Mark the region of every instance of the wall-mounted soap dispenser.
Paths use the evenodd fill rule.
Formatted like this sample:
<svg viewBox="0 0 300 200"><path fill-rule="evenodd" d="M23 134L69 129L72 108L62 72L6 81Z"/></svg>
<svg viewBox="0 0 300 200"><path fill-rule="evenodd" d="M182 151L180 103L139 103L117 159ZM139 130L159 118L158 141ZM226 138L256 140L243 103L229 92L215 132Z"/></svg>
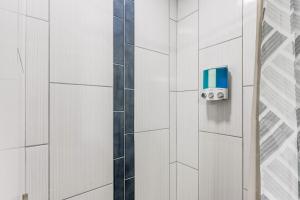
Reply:
<svg viewBox="0 0 300 200"><path fill-rule="evenodd" d="M210 68L203 70L203 84L202 88L201 97L207 100L208 101L212 101L223 100L228 99L228 67L226 66L219 66L221 67L216 67Z"/></svg>

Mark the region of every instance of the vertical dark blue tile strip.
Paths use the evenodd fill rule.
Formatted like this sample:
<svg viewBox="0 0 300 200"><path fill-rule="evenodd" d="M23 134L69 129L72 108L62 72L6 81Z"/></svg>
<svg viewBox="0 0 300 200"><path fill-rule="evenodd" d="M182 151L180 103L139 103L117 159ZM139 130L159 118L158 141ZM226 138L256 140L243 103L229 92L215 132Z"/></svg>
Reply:
<svg viewBox="0 0 300 200"><path fill-rule="evenodd" d="M125 134L130 133L134 133L134 90L131 90L125 89L125 123Z"/></svg>
<svg viewBox="0 0 300 200"><path fill-rule="evenodd" d="M127 134L125 138L125 179L128 179L134 177L134 135L132 134Z"/></svg>
<svg viewBox="0 0 300 200"><path fill-rule="evenodd" d="M130 44L126 44L125 47L125 88L134 89L134 46Z"/></svg>
<svg viewBox="0 0 300 200"><path fill-rule="evenodd" d="M119 157L124 157L124 112L114 112L114 122L113 133L114 141L113 139L114 147L114 159L121 158Z"/></svg>
<svg viewBox="0 0 300 200"><path fill-rule="evenodd" d="M132 178L125 181L125 200L134 200L134 191L135 185L134 178Z"/></svg>
<svg viewBox="0 0 300 200"><path fill-rule="evenodd" d="M114 24L113 30L114 40L114 62L114 80L113 84L114 118L114 132L113 130L114 138L113 142L114 144L114 200L134 200L134 187L135 183L134 172L135 167L134 164L134 0L114 0L114 16L113 20Z"/></svg>
<svg viewBox="0 0 300 200"><path fill-rule="evenodd" d="M134 4L133 0L125 0L125 40L127 44L134 44Z"/></svg>
<svg viewBox="0 0 300 200"><path fill-rule="evenodd" d="M113 85L113 95L114 95L113 99L114 111L124 111L124 67L120 65L114 65L114 71L113 69L114 74Z"/></svg>
<svg viewBox="0 0 300 200"><path fill-rule="evenodd" d="M114 160L114 200L124 200L124 192L125 194L124 185L124 160L123 158L121 159Z"/></svg>
<svg viewBox="0 0 300 200"><path fill-rule="evenodd" d="M113 44L114 64L124 65L124 19L122 19L118 17L114 17L113 21L114 25L114 32L113 30L114 39Z"/></svg>

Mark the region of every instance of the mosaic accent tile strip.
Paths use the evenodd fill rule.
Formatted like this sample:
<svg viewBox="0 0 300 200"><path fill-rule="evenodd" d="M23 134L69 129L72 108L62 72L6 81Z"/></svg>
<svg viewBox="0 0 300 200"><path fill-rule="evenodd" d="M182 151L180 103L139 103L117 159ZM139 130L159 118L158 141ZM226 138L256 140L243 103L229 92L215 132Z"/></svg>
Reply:
<svg viewBox="0 0 300 200"><path fill-rule="evenodd" d="M134 174L135 169L134 164L134 0L114 0L114 31L113 29L114 37L114 84L113 92L114 96L113 98L114 104L114 130L113 134L114 152L114 200L134 200L134 184L135 179Z"/></svg>

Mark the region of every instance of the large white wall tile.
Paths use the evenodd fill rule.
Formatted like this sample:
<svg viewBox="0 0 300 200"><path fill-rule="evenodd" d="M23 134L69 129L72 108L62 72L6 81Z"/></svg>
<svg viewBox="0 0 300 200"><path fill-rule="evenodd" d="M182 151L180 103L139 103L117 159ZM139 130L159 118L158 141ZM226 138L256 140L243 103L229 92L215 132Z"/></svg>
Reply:
<svg viewBox="0 0 300 200"><path fill-rule="evenodd" d="M51 81L58 82L112 86L113 78L113 69L112 65L113 61L113 0L104 1L94 0L89 0L88 2L80 0L50 0L51 20Z"/></svg>
<svg viewBox="0 0 300 200"><path fill-rule="evenodd" d="M60 200L107 184L112 183L113 167L113 123L112 88L89 86L85 86L58 84L51 84L51 113L50 142L51 146L50 150L51 196L51 200Z"/></svg>
<svg viewBox="0 0 300 200"><path fill-rule="evenodd" d="M43 146L38 146L27 148L26 149L26 193L28 193L30 198L30 200L48 200L48 173L49 175L48 168L48 145L41 145Z"/></svg>
<svg viewBox="0 0 300 200"><path fill-rule="evenodd" d="M177 90L198 90L198 42L197 44L198 38L198 11L192 15L178 22L178 32L177 61Z"/></svg>
<svg viewBox="0 0 300 200"><path fill-rule="evenodd" d="M176 162L171 164L170 165L170 200L177 200L177 164Z"/></svg>
<svg viewBox="0 0 300 200"><path fill-rule="evenodd" d="M0 3L0 8L3 9L9 10L11 11L18 12L18 2L21 0L1 0Z"/></svg>
<svg viewBox="0 0 300 200"><path fill-rule="evenodd" d="M174 20L177 20L177 16L178 2L177 0L170 0L170 18Z"/></svg>
<svg viewBox="0 0 300 200"><path fill-rule="evenodd" d="M135 131L137 132L149 130L154 130L158 129L169 128L169 61L169 57L166 55L151 51L139 48L135 48Z"/></svg>
<svg viewBox="0 0 300 200"><path fill-rule="evenodd" d="M179 20L185 17L195 11L198 10L198 0L178 0L178 20Z"/></svg>
<svg viewBox="0 0 300 200"><path fill-rule="evenodd" d="M177 22L170 20L170 90L172 91L176 91L177 89Z"/></svg>
<svg viewBox="0 0 300 200"><path fill-rule="evenodd" d="M241 200L242 198L242 139L235 137L219 135L215 134L205 133L200 132L199 136L199 199L212 200Z"/></svg>
<svg viewBox="0 0 300 200"><path fill-rule="evenodd" d="M206 49L199 52L200 81L199 84L202 89L202 72L204 68L224 65L228 65L229 72L230 76L230 82L229 86L230 88L229 99L224 101L208 102L201 98L199 102L199 126L201 131L220 133L230 135L238 136L242 136L242 67L242 39L236 39L229 42Z"/></svg>
<svg viewBox="0 0 300 200"><path fill-rule="evenodd" d="M25 145L25 77L24 70L18 57L17 48L18 50L18 18L17 14L1 10L0 11L0 24L1 28L0 35L0 149L20 147Z"/></svg>
<svg viewBox="0 0 300 200"><path fill-rule="evenodd" d="M141 47L169 54L169 0L135 0L135 45Z"/></svg>
<svg viewBox="0 0 300 200"><path fill-rule="evenodd" d="M39 18L44 20L48 20L49 10L49 0L26 0L27 2L27 15ZM19 0L21 1L23 0Z"/></svg>
<svg viewBox="0 0 300 200"><path fill-rule="evenodd" d="M26 50L26 145L33 145L47 143L48 141L48 99L49 55L49 50L48 23L43 21L32 18L27 18Z"/></svg>
<svg viewBox="0 0 300 200"><path fill-rule="evenodd" d="M170 162L178 161L177 160L177 93L175 92L171 92L170 95Z"/></svg>
<svg viewBox="0 0 300 200"><path fill-rule="evenodd" d="M152 131L143 133L139 133L135 134L135 174L136 178L135 185L135 196L137 200L165 200L169 199L169 130L160 130L158 131Z"/></svg>
<svg viewBox="0 0 300 200"><path fill-rule="evenodd" d="M177 169L178 178L177 195L177 200L198 200L198 171L189 167L186 166L179 163L178 162Z"/></svg>
<svg viewBox="0 0 300 200"><path fill-rule="evenodd" d="M243 9L243 63L243 85L253 85L254 83L254 77L256 53L256 28L257 20L256 22L257 14L257 0L244 0Z"/></svg>
<svg viewBox="0 0 300 200"><path fill-rule="evenodd" d="M25 192L25 152L24 148L20 148L18 149L14 149L10 150L0 151L0 189L1 199L6 200L18 200L22 199L22 194L26 193Z"/></svg>
<svg viewBox="0 0 300 200"><path fill-rule="evenodd" d="M195 168L198 168L198 91L188 91L184 92L178 92L177 97L177 153L178 161L182 162L186 164Z"/></svg>
<svg viewBox="0 0 300 200"><path fill-rule="evenodd" d="M113 200L113 186L111 185L109 185L104 187L88 192L83 194L69 199L72 200Z"/></svg>
<svg viewBox="0 0 300 200"><path fill-rule="evenodd" d="M201 49L205 47L209 46L231 39L242 35L242 0L199 0L199 48Z"/></svg>

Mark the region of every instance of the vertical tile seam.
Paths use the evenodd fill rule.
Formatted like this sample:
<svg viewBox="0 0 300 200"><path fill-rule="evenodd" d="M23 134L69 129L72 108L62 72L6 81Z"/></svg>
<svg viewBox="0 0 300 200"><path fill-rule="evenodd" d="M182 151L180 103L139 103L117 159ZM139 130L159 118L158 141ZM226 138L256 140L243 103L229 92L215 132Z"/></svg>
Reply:
<svg viewBox="0 0 300 200"><path fill-rule="evenodd" d="M50 139L50 132L51 128L50 125L51 121L50 117L51 115L50 110L51 112L50 105L51 98L50 97L51 93L50 88L51 77L50 73L51 68L51 58L50 60L51 52L51 33L50 29L51 27L51 6L50 1L52 0L48 0L48 200L52 199L51 198L50 194L51 195L50 191L51 187L51 183L50 176L51 178L50 161L51 156L50 153L50 148L51 144Z"/></svg>
<svg viewBox="0 0 300 200"><path fill-rule="evenodd" d="M241 78L242 79L241 84L242 92L241 90L242 96L242 109L241 107L242 113L241 117L242 119L242 126L241 124L242 130L242 157L241 162L242 170L241 168L242 173L241 175L242 179L241 192L242 196L241 199L244 200L244 189L243 191L244 185L244 141L245 143L244 136L244 87L243 89L244 81L244 45L244 0L242 0L242 36L242 56L241 60L242 60L241 66L242 70L241 68L242 73Z"/></svg>

